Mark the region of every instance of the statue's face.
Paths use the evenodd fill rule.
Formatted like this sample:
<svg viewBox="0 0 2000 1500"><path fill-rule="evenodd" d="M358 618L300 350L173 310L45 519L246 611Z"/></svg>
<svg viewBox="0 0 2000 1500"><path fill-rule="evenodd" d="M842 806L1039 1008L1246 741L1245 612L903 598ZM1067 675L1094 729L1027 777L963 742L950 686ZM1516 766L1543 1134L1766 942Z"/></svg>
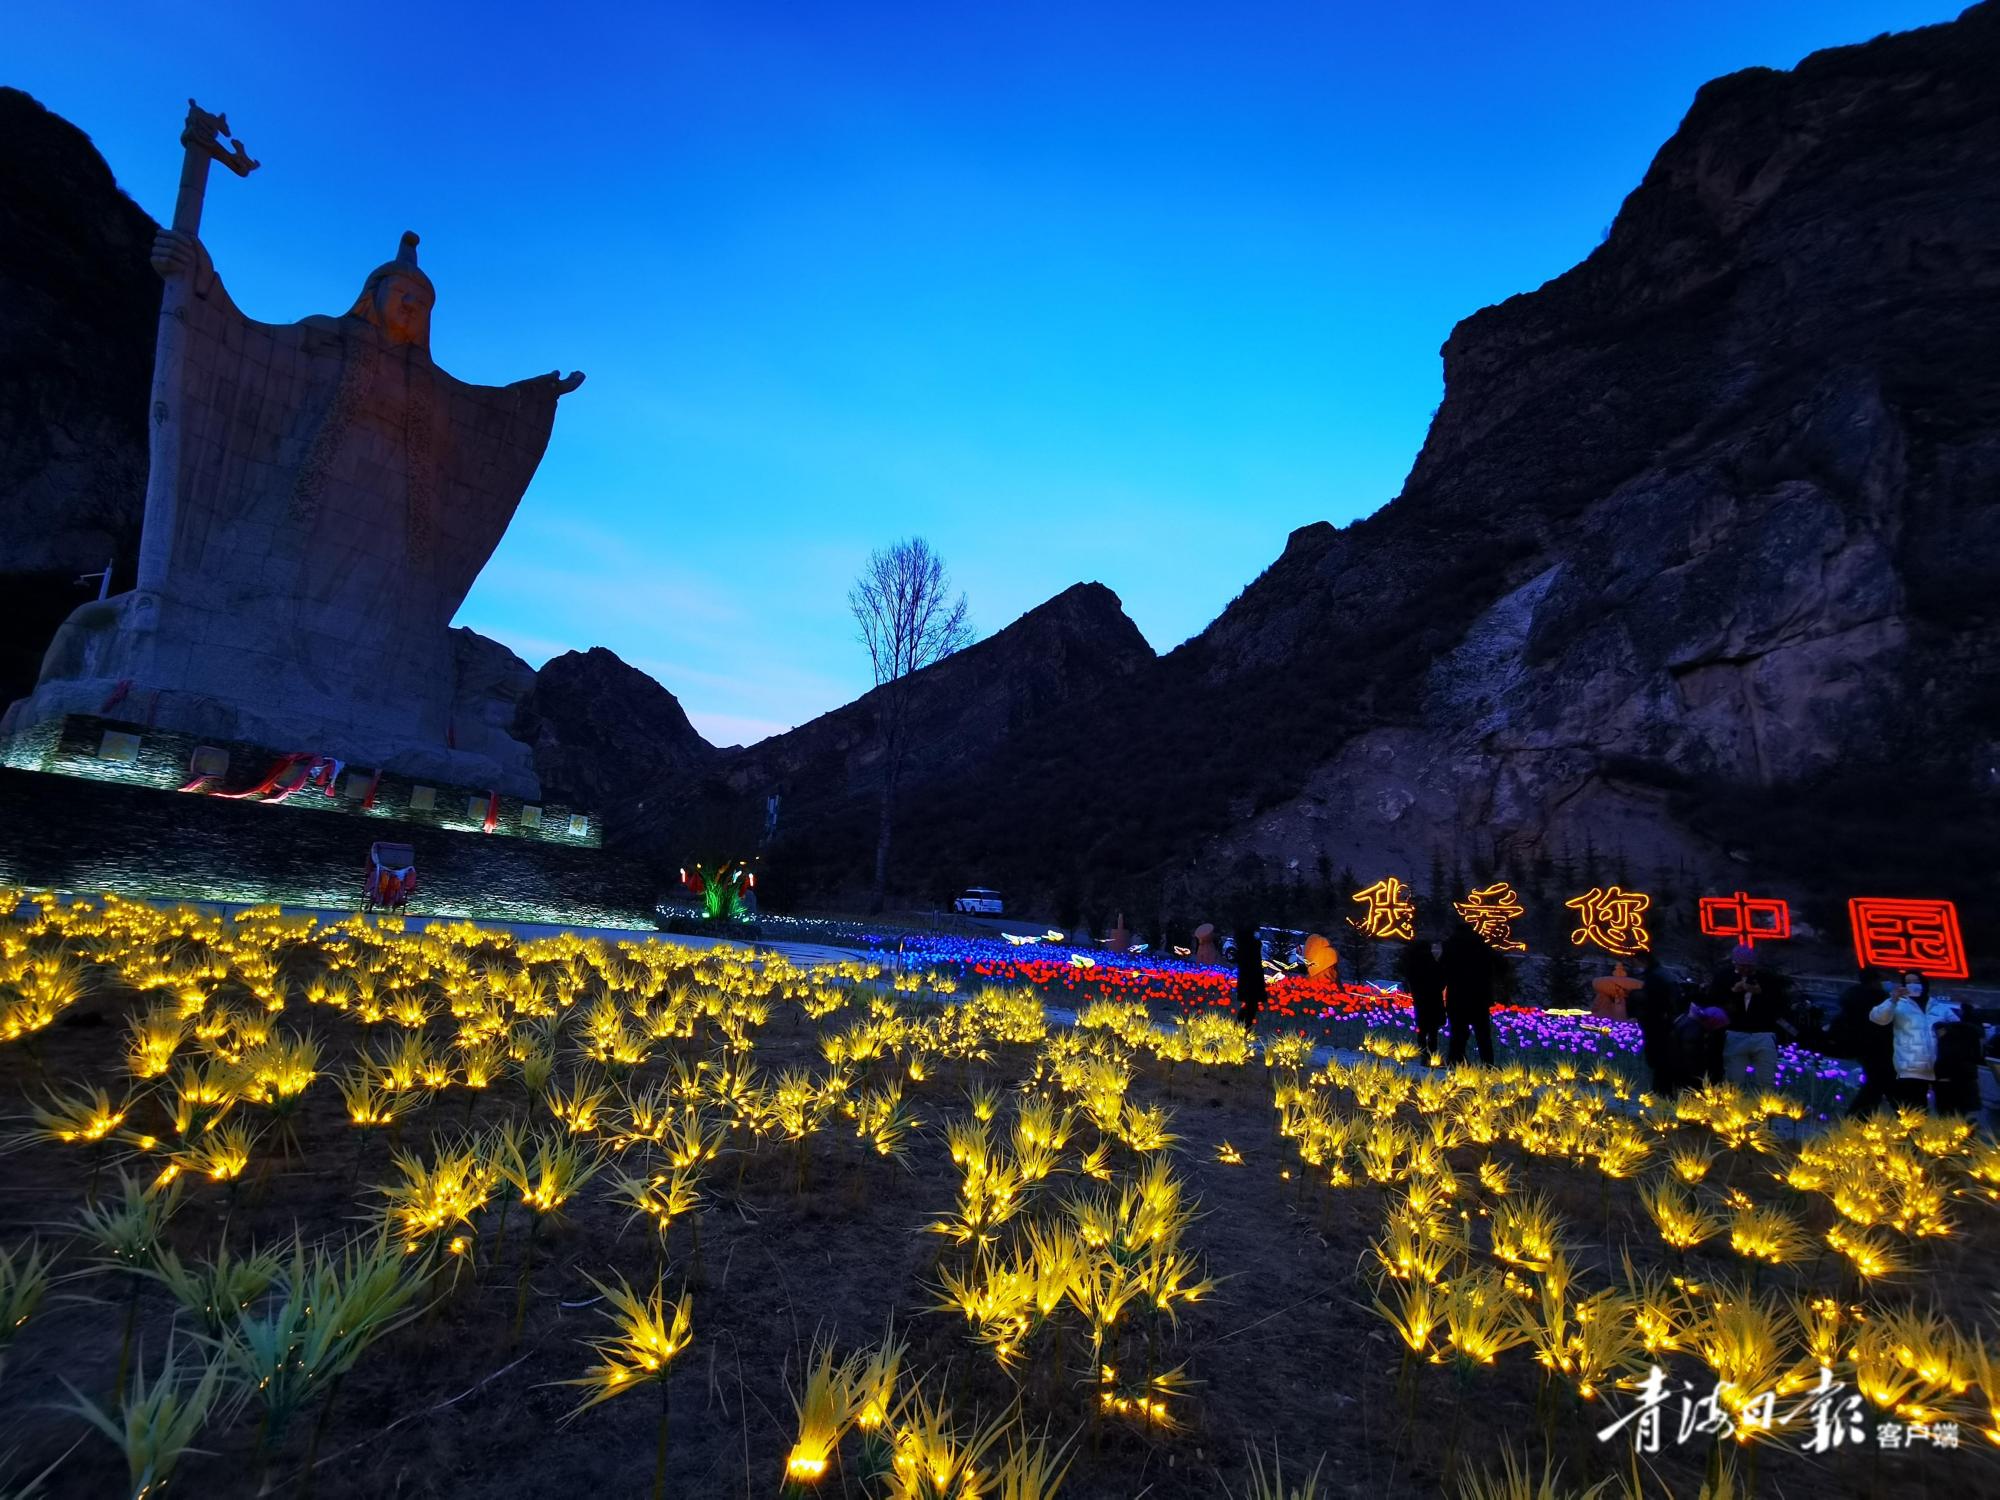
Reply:
<svg viewBox="0 0 2000 1500"><path fill-rule="evenodd" d="M392 345L427 344L433 295L422 283L411 277L390 275L378 284L375 301L379 325Z"/></svg>

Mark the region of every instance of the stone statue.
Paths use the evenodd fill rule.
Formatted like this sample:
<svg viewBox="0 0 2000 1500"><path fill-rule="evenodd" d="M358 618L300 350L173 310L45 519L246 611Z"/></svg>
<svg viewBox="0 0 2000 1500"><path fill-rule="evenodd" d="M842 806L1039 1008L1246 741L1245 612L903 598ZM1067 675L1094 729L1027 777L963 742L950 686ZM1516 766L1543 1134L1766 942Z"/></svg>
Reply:
<svg viewBox="0 0 2000 1500"><path fill-rule="evenodd" d="M225 153L215 140L228 124L190 104L181 200L152 253L165 284L152 411L151 458L138 579L133 591L79 607L57 632L33 696L14 705L0 729L13 733L60 714L101 714L282 751L313 751L426 779L538 796L528 748L502 735L476 732L477 750L459 744L453 712L458 689L450 622L507 527L549 441L557 401L584 379L552 373L500 387L465 384L436 366L429 351L435 288L417 262L417 235L405 232L395 258L372 270L346 313L275 325L248 319L231 300L196 232L206 164L220 160L243 175L256 166L237 142Z"/></svg>

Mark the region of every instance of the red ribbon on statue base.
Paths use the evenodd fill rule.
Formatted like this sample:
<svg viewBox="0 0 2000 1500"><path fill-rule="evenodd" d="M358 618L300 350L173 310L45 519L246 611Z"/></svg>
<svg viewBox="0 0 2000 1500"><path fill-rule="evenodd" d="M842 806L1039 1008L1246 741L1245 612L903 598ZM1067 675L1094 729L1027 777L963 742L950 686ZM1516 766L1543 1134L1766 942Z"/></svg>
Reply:
<svg viewBox="0 0 2000 1500"><path fill-rule="evenodd" d="M183 792L203 792L228 800L266 799L273 804L280 804L299 791L309 788L321 789L328 798L334 796L344 762L336 758L305 752L293 752L280 757L263 780L251 787L237 792L208 791L221 778L211 775L198 776L178 788Z"/></svg>
<svg viewBox="0 0 2000 1500"><path fill-rule="evenodd" d="M213 795L231 800L244 800L264 797L278 787L284 777L314 759L310 753L294 752L280 758L263 780L250 788L236 792L218 792Z"/></svg>

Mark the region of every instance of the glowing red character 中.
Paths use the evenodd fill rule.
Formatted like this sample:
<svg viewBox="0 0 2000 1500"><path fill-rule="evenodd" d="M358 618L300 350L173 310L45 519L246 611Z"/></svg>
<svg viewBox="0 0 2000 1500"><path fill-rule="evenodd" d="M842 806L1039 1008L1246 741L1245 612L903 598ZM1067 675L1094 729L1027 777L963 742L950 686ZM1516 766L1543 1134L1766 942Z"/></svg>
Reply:
<svg viewBox="0 0 2000 1500"><path fill-rule="evenodd" d="M1699 928L1704 936L1731 939L1753 948L1757 942L1788 939L1791 931L1789 904L1782 898L1750 896L1739 890L1731 896L1703 896L1699 903Z"/></svg>

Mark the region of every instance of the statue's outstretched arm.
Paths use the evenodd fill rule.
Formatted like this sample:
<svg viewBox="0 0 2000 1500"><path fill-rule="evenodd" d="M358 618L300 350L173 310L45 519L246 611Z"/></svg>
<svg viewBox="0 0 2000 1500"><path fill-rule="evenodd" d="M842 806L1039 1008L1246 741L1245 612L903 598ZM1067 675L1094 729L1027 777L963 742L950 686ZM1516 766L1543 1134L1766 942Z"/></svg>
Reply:
<svg viewBox="0 0 2000 1500"><path fill-rule="evenodd" d="M584 382L585 376L581 371L572 372L566 377L558 370L516 381L506 389L522 390L552 387L555 395L559 397L574 391Z"/></svg>

